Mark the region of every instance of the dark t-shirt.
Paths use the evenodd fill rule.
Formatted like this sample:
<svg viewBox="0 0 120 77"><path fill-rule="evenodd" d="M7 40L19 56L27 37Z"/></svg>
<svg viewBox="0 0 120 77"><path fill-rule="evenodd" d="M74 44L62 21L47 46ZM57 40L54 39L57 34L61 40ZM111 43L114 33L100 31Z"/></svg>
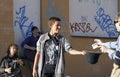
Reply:
<svg viewBox="0 0 120 77"><path fill-rule="evenodd" d="M45 42L44 49L45 56L44 59L44 63L43 72L46 73L54 73L57 60L58 56L58 47L59 43L57 39L55 38L57 37L53 37L49 35L50 39Z"/></svg>
<svg viewBox="0 0 120 77"><path fill-rule="evenodd" d="M23 48L25 44L30 45L28 46L35 47L36 48L36 44L39 38L39 35L36 39L33 35L28 37L21 43L21 45ZM24 55L27 59L32 61L33 62L34 62L35 54L36 54L36 50L35 51L28 49L24 48Z"/></svg>

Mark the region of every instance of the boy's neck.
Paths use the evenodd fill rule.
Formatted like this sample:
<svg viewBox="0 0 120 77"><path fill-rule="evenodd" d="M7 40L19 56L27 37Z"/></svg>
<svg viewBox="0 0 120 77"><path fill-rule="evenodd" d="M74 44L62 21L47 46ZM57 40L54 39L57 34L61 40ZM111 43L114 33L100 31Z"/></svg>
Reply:
<svg viewBox="0 0 120 77"><path fill-rule="evenodd" d="M55 37L56 36L59 34L50 32L50 35Z"/></svg>

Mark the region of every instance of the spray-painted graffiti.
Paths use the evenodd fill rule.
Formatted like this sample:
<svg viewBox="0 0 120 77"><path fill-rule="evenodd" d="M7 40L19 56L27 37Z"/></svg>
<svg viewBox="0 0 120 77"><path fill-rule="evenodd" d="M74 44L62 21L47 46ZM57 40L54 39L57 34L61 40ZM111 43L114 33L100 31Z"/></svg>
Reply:
<svg viewBox="0 0 120 77"><path fill-rule="evenodd" d="M72 32L81 32L85 33L92 32L96 32L94 31L98 28L96 27L93 28L95 29L92 28L90 23L83 22L81 23L70 23L70 28Z"/></svg>
<svg viewBox="0 0 120 77"><path fill-rule="evenodd" d="M97 12L96 11L96 15L95 18L94 18L97 23L103 31L107 31L105 32L107 33L109 37L113 37L117 36L117 33L115 32L117 32L114 24L113 23L113 22L110 16L106 14L105 13L103 8L99 8Z"/></svg>
<svg viewBox="0 0 120 77"><path fill-rule="evenodd" d="M55 6L53 2L53 0L48 0L48 4L47 9L48 7L46 14L47 18L50 18L52 16L58 16L61 20L62 24L62 28L63 26L65 30L67 25L67 23L66 25L65 18L66 17L63 17L62 11L60 11L58 10L58 6ZM47 29L46 31L48 31ZM64 35L65 35L65 34L64 33Z"/></svg>
<svg viewBox="0 0 120 77"><path fill-rule="evenodd" d="M91 32L94 33L96 31L97 27L98 26L94 27L92 26L90 22L89 24L88 17L89 16L81 16L80 20L81 18L81 22L76 22L70 23L70 28L72 32L80 32L87 33Z"/></svg>
<svg viewBox="0 0 120 77"><path fill-rule="evenodd" d="M33 22L30 22L28 25L27 21L30 19L25 15L26 11L26 7L25 6L21 6L23 7L20 7L18 11L16 11L16 18L14 22L14 26L17 26L18 25L20 29L22 35L25 39L28 35L29 37L29 34L32 32L30 32L32 25L33 27ZM26 31L25 32L25 30L26 30Z"/></svg>

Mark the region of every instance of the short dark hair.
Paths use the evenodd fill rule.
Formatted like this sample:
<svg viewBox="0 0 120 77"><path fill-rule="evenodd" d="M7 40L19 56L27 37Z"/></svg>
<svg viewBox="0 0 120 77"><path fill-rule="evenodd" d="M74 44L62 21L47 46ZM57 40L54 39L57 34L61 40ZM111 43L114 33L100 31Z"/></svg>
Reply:
<svg viewBox="0 0 120 77"><path fill-rule="evenodd" d="M61 21L61 19L57 17L50 17L49 20L48 25L49 27L55 23L55 21Z"/></svg>
<svg viewBox="0 0 120 77"><path fill-rule="evenodd" d="M119 22L115 20L114 23L115 24Z"/></svg>
<svg viewBox="0 0 120 77"><path fill-rule="evenodd" d="M119 21L120 23L120 15L118 15L118 17L114 20L114 24L118 23Z"/></svg>
<svg viewBox="0 0 120 77"><path fill-rule="evenodd" d="M34 25L31 29L31 31L34 31L34 29L39 29L35 26Z"/></svg>
<svg viewBox="0 0 120 77"><path fill-rule="evenodd" d="M57 17L50 17L49 20L61 21L61 19Z"/></svg>

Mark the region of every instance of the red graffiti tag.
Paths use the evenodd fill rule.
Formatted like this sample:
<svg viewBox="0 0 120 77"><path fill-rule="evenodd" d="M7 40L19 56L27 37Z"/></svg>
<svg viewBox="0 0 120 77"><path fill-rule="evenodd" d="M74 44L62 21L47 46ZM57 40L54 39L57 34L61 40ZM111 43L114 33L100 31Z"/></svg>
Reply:
<svg viewBox="0 0 120 77"><path fill-rule="evenodd" d="M95 27L93 28L95 29L91 28L91 24L89 23L84 22L80 23L75 23L77 22L73 23L70 23L70 28L72 31L73 32L78 32L82 31L83 33L87 32L85 33L92 31L90 32L95 32L96 28L97 30L97 26Z"/></svg>

